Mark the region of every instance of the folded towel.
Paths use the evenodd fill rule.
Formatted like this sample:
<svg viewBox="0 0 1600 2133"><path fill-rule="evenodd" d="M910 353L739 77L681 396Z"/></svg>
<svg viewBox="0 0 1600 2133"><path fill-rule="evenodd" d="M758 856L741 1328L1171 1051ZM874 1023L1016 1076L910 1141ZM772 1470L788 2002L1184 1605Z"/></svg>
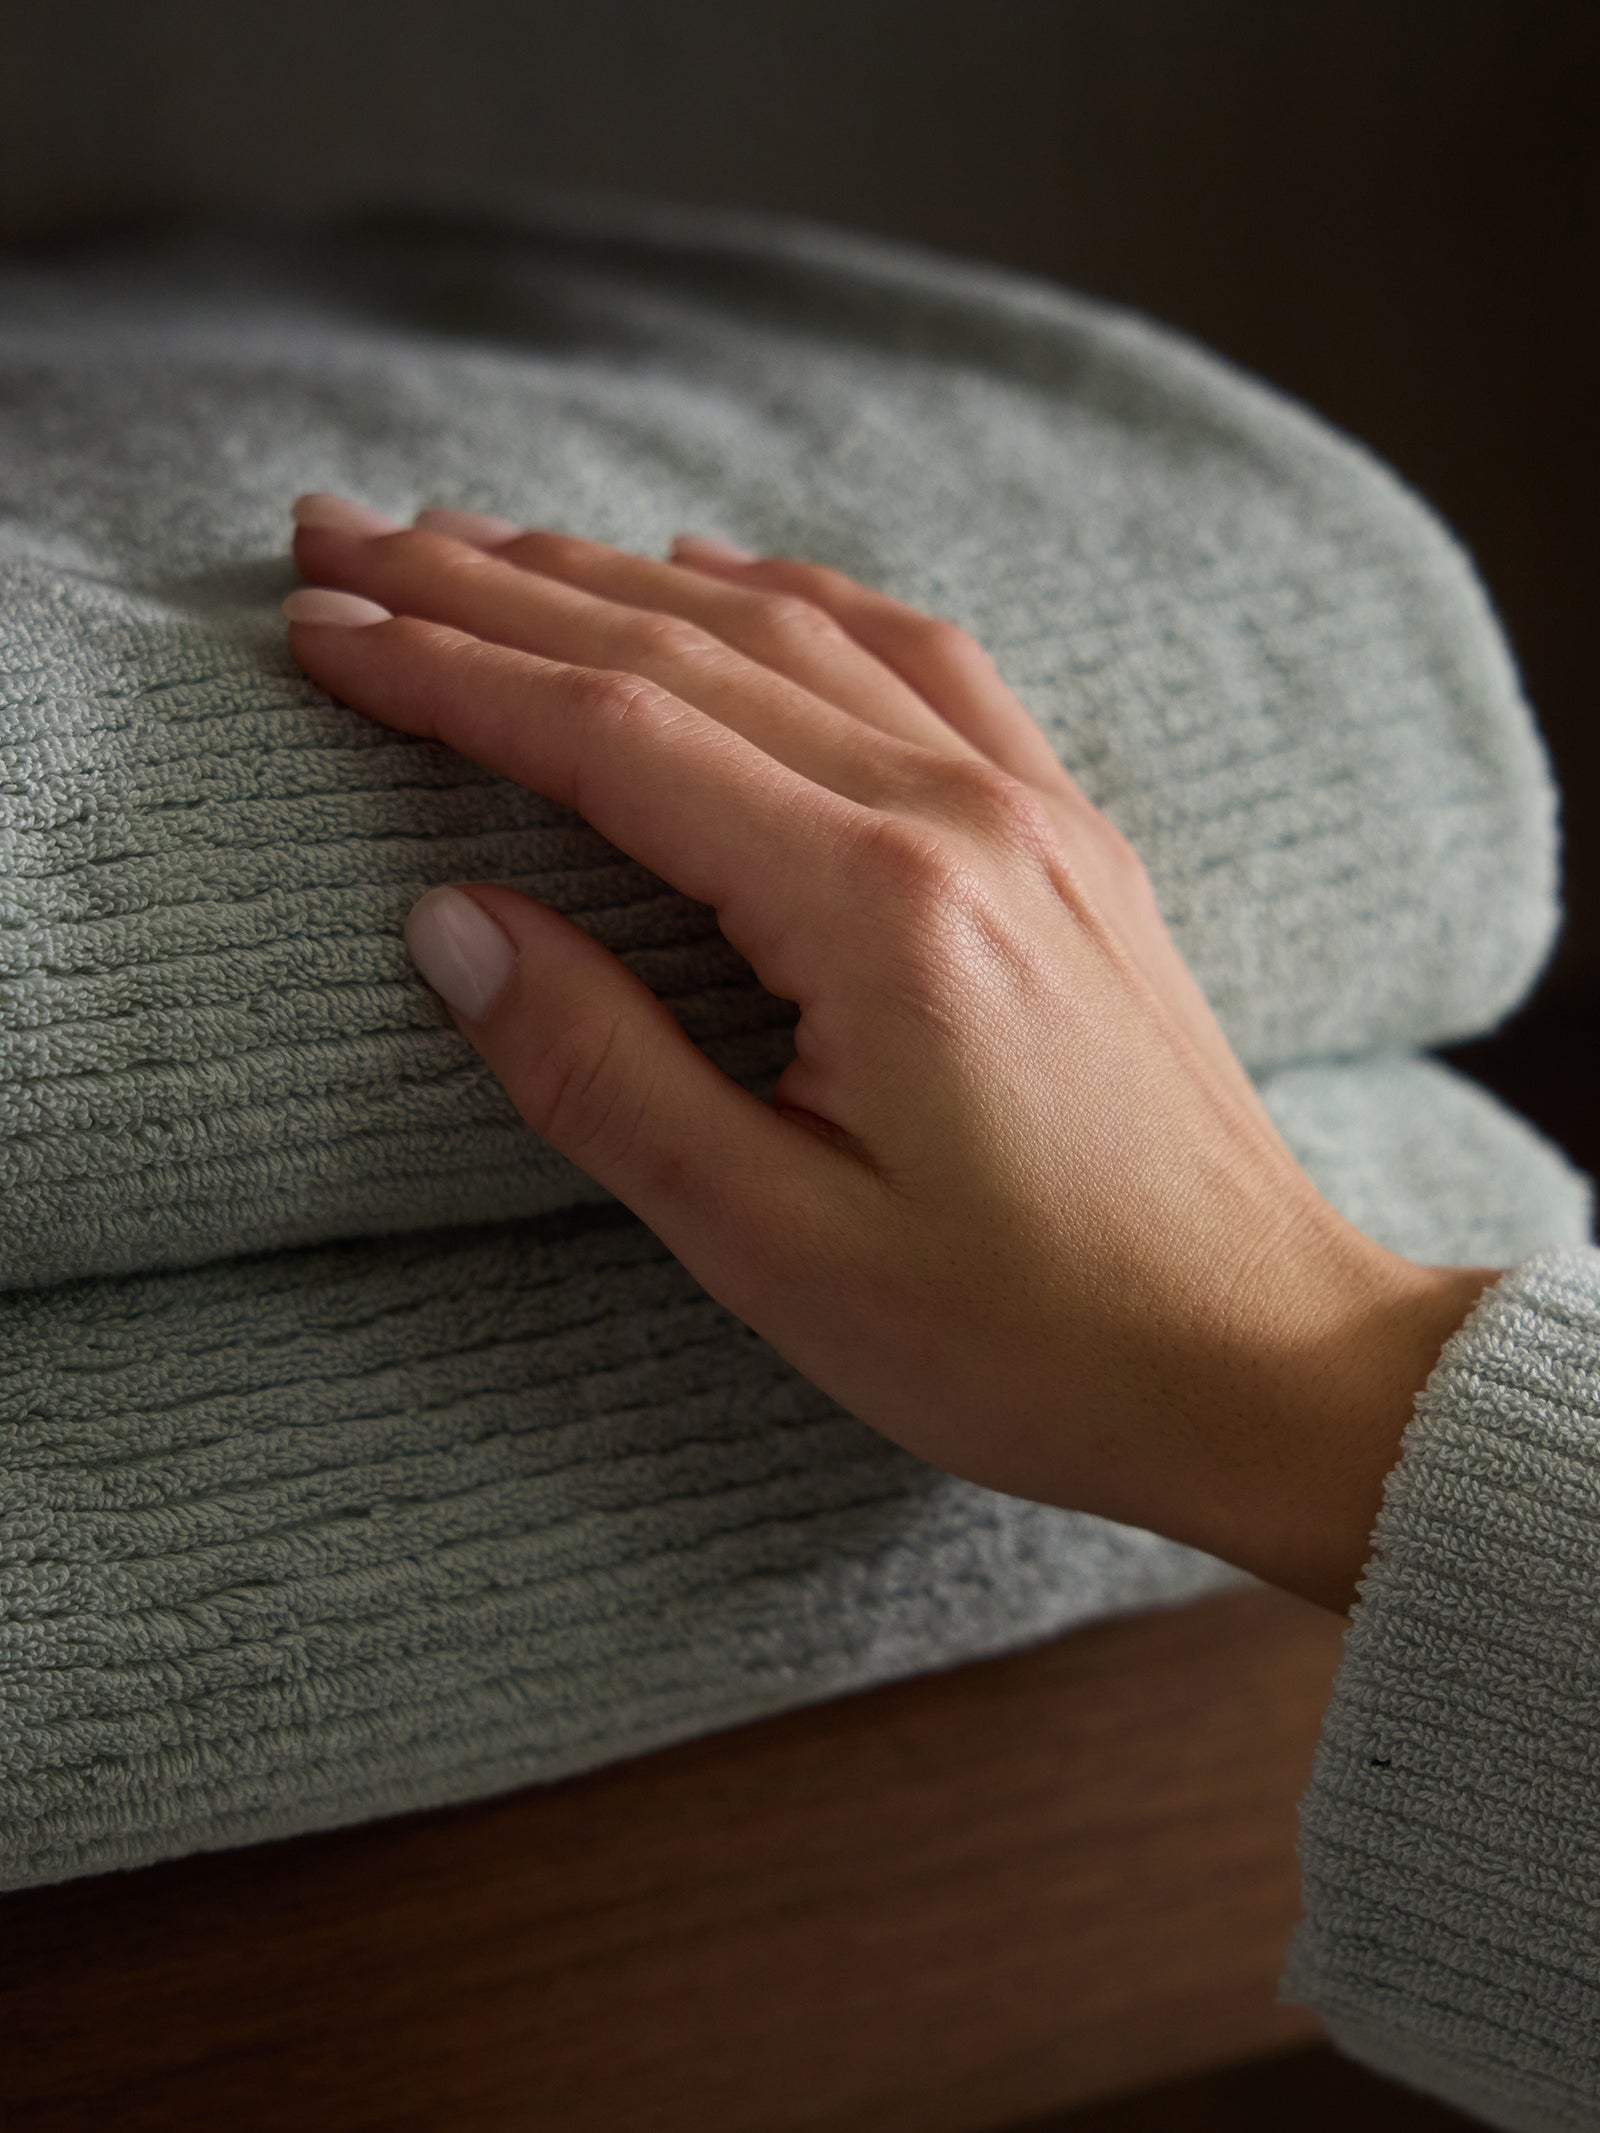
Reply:
<svg viewBox="0 0 1600 2133"><path fill-rule="evenodd" d="M606 1196L533 1136L409 968L398 930L412 899L435 881L494 878L557 904L626 956L724 1067L764 1092L790 1056L791 1009L762 992L711 920L559 807L328 703L290 663L279 618L290 498L304 487L342 488L398 512L453 500L655 551L682 525L828 559L977 630L1075 773L1144 853L1176 938L1247 1066L1484 1029L1524 993L1555 926L1553 800L1543 757L1480 587L1448 533L1370 457L1308 414L1165 330L1025 278L803 229L642 216L620 221L367 226L310 237L222 237L0 271L0 595L8 615L0 672L0 1287L189 1263L234 1252L599 1204Z"/></svg>
<svg viewBox="0 0 1600 2133"><path fill-rule="evenodd" d="M656 550L682 525L828 559L977 629L1077 775L1144 851L1175 933L1291 1145L1336 1206L1401 1251L1486 1264L1589 1234L1586 1183L1501 1106L1409 1048L1486 1027L1525 991L1555 926L1553 799L1542 754L1472 569L1438 523L1366 455L1272 393L1153 326L1017 277L791 227L639 216L626 226L591 217L194 240L0 272L0 1205L0 1885L10 1886L478 1795L1233 1581L1239 1572L1147 1534L996 1495L935 1473L847 1416L702 1292L644 1227L531 1135L405 961L399 922L431 882L493 878L547 897L624 954L729 1071L764 1089L789 1057L793 1008L764 994L709 919L564 810L328 703L291 666L276 615L291 495L335 486L397 511L450 500Z"/></svg>
<svg viewBox="0 0 1600 2133"><path fill-rule="evenodd" d="M1013 1647L1095 1617L1249 1580L1212 1558L1129 1528L1003 1496L936 1473L838 1408L701 1290L644 1227L618 1209L588 1208L517 1224L308 1249L0 1297L0 1886L15 1886L462 1799L575 1771L835 1693ZM1281 1132L1336 1206L1392 1246L1435 1261L1511 1262L1540 1244L1588 1237L1588 1187L1547 1144L1485 1093L1437 1064L1399 1055L1269 1074L1263 1092Z"/></svg>

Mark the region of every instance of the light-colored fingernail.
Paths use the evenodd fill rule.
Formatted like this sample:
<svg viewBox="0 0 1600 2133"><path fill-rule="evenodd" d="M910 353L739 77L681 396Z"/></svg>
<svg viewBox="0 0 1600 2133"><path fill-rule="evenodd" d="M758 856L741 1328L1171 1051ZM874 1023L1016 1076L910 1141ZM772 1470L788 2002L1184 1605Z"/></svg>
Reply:
<svg viewBox="0 0 1600 2133"><path fill-rule="evenodd" d="M687 559L729 563L749 563L758 559L755 551L724 540L692 534L680 534L672 542L672 553L674 557L682 555Z"/></svg>
<svg viewBox="0 0 1600 2133"><path fill-rule="evenodd" d="M429 508L417 513L414 523L418 529L434 532L475 546L497 547L517 537L523 529L513 522L493 515L446 508Z"/></svg>
<svg viewBox="0 0 1600 2133"><path fill-rule="evenodd" d="M509 982L517 960L517 951L505 932L477 901L454 887L440 887L427 891L410 912L404 927L405 944L421 976L449 1005L471 1022L488 1015Z"/></svg>
<svg viewBox="0 0 1600 2133"><path fill-rule="evenodd" d="M345 627L362 627L393 619L390 611L372 600L337 589L316 587L298 589L290 593L282 603L282 612L289 621Z"/></svg>
<svg viewBox="0 0 1600 2133"><path fill-rule="evenodd" d="M353 536L367 536L399 530L398 523L379 511L329 493L313 492L297 497L292 508L293 521L299 527L329 530Z"/></svg>

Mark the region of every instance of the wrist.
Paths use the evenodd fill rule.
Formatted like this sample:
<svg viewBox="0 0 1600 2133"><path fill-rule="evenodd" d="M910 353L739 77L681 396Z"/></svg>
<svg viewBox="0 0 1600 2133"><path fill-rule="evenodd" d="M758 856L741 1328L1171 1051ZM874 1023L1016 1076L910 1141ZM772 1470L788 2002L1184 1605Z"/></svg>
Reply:
<svg viewBox="0 0 1600 2133"><path fill-rule="evenodd" d="M1335 1612L1348 1614L1355 1605L1388 1476L1400 1459L1402 1440L1420 1394L1447 1343L1503 1268L1427 1266L1375 1247L1354 1278L1329 1297L1323 1329L1304 1357L1290 1397L1268 1423L1274 1452L1264 1463L1266 1502L1255 1505L1247 1526L1232 1520L1217 1551L1253 1574Z"/></svg>

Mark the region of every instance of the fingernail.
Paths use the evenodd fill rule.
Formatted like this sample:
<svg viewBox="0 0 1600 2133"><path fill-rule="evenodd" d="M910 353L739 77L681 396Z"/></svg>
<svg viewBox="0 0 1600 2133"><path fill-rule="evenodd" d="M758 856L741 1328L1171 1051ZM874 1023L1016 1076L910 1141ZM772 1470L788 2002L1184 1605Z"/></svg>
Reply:
<svg viewBox="0 0 1600 2133"><path fill-rule="evenodd" d="M420 975L453 1008L470 1021L478 1021L490 1012L511 978L518 956L508 936L475 899L454 888L440 887L428 891L411 910L404 927L405 944Z"/></svg>
<svg viewBox="0 0 1600 2133"><path fill-rule="evenodd" d="M372 600L340 590L319 587L297 589L289 594L282 603L282 612L289 621L345 627L361 627L393 619L390 611Z"/></svg>
<svg viewBox="0 0 1600 2133"><path fill-rule="evenodd" d="M672 543L672 554L674 558L681 555L690 560L731 563L749 563L758 559L755 551L724 540L690 534L679 534Z"/></svg>
<svg viewBox="0 0 1600 2133"><path fill-rule="evenodd" d="M292 508L293 522L300 527L329 530L354 536L367 536L399 530L398 522L371 508L328 493L313 492L297 497Z"/></svg>
<svg viewBox="0 0 1600 2133"><path fill-rule="evenodd" d="M429 508L417 513L414 523L417 529L431 531L475 546L490 547L500 546L519 535L522 530L516 523L494 515L444 508Z"/></svg>

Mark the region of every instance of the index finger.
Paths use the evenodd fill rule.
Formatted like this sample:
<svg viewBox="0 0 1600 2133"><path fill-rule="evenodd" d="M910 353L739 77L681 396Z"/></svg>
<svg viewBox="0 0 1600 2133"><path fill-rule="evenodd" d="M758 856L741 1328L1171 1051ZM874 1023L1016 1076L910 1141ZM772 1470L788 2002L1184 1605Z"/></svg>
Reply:
<svg viewBox="0 0 1600 2133"><path fill-rule="evenodd" d="M739 734L636 674L564 664L481 640L443 625L401 615L355 627L290 617L290 646L307 673L338 699L398 730L440 742L578 812L612 843L690 898L714 906L725 935L778 997L799 1001L805 989L805 945L823 930L795 921L824 898L844 848L870 811L792 770Z"/></svg>

